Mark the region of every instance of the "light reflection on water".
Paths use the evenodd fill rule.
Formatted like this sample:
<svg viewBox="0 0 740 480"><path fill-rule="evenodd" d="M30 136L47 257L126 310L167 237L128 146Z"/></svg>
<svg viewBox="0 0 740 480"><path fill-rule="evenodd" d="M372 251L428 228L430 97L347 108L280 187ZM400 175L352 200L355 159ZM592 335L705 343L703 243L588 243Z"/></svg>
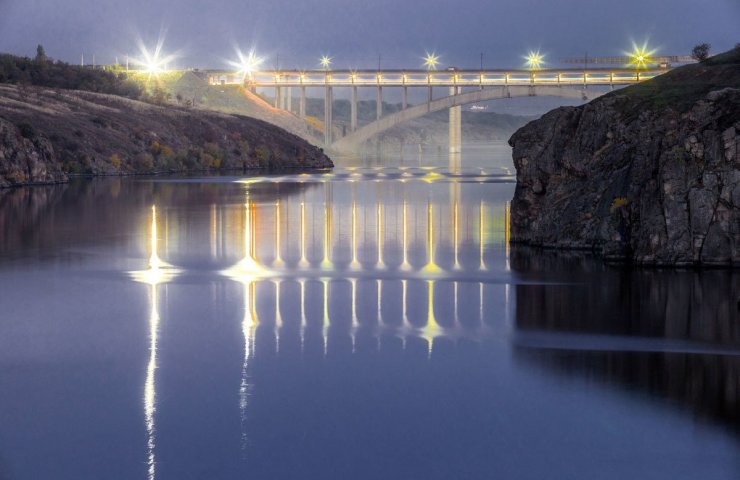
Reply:
<svg viewBox="0 0 740 480"><path fill-rule="evenodd" d="M439 159L434 166L418 166L411 157L385 166L352 166L318 174L196 178L112 179L10 193L0 199L0 226L15 225L1 231L0 297L0 386L0 435L0 478L400 478L718 478L736 478L740 468L737 439L740 357L734 294L740 284L736 273L639 271L608 266L582 253L547 252L509 247L507 202L514 190L506 168ZM14 214L23 205L27 221Z"/></svg>

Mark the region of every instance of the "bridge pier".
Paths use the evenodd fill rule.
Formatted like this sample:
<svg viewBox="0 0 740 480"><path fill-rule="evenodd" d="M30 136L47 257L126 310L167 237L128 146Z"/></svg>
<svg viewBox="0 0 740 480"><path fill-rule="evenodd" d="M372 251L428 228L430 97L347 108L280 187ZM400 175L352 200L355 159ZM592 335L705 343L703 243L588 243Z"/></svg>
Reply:
<svg viewBox="0 0 740 480"><path fill-rule="evenodd" d="M382 107L383 109L382 100L382 87L378 85L377 89L376 106L376 120L380 120L380 119L382 115Z"/></svg>
<svg viewBox="0 0 740 480"><path fill-rule="evenodd" d="M408 87L404 85L403 89L402 100L402 110L406 110L408 103Z"/></svg>
<svg viewBox="0 0 740 480"><path fill-rule="evenodd" d="M355 132L357 128L357 87L353 85L351 93L351 120L350 131Z"/></svg>
<svg viewBox="0 0 740 480"><path fill-rule="evenodd" d="M286 91L285 100L285 108L288 112L292 112L292 87L287 87Z"/></svg>
<svg viewBox="0 0 740 480"><path fill-rule="evenodd" d="M277 86L275 88L275 93L274 106L277 110L281 108L281 87Z"/></svg>
<svg viewBox="0 0 740 480"><path fill-rule="evenodd" d="M461 153L462 134L461 131L462 107L459 105L449 108L449 154L457 154ZM449 89L450 96L452 96L460 94L460 87L454 86Z"/></svg>
<svg viewBox="0 0 740 480"><path fill-rule="evenodd" d="M306 108L306 88L305 86L301 86L300 92L299 105L299 116L301 119L305 118Z"/></svg>
<svg viewBox="0 0 740 480"><path fill-rule="evenodd" d="M324 140L325 145L330 146L333 140L332 129L332 122L333 92L331 86L327 86L325 92L324 120L324 127L325 131Z"/></svg>

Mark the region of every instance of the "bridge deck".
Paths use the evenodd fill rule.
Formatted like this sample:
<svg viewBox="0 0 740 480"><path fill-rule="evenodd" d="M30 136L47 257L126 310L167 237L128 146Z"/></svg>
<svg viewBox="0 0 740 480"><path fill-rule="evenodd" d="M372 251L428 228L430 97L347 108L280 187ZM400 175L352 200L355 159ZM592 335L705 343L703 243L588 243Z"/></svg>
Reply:
<svg viewBox="0 0 740 480"><path fill-rule="evenodd" d="M618 69L567 69L530 71L526 70L450 70L435 71L417 70L386 70L382 71L354 70L270 71L256 72L247 77L236 75L231 72L210 72L211 83L244 84L256 87L427 87L469 87L514 85L624 85L650 79L671 69L668 68L640 70L620 68Z"/></svg>

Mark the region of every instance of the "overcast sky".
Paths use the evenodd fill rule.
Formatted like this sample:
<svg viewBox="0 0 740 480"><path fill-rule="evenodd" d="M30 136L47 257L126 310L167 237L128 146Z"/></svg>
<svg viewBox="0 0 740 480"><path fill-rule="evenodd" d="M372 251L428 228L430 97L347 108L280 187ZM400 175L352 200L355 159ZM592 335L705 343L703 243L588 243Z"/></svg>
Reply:
<svg viewBox="0 0 740 480"><path fill-rule="evenodd" d="M551 63L568 56L597 55L619 55L629 49L632 41L648 43L663 54L686 54L698 41L711 43L715 51L725 50L740 42L740 0L454 0L41 0L0 0L0 51L32 56L38 43L43 44L51 57L78 63L82 52L89 60L95 53L98 63L111 63L116 56L136 55L136 37L140 37L148 44L154 45L161 31L166 31L165 51L178 53L177 67L225 67L238 45L245 51L254 46L267 60L265 65L272 67L279 55L281 68L315 68L322 53L333 57L334 67L376 68L379 54L384 67L419 67L425 51L437 51L444 65L478 67L482 52L486 67L521 67L523 55L530 49L540 49Z"/></svg>

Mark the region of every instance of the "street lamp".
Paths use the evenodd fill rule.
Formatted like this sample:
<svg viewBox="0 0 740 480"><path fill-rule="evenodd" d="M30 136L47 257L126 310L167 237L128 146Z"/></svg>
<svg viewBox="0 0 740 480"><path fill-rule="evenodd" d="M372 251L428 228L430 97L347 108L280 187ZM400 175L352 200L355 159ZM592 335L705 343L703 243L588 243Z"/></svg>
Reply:
<svg viewBox="0 0 740 480"><path fill-rule="evenodd" d="M646 68L649 64L654 63L654 59L652 58L656 50L649 50L646 41L641 47L633 43L633 47L632 51L628 54L629 60L629 64L633 66L637 69Z"/></svg>
<svg viewBox="0 0 740 480"><path fill-rule="evenodd" d="M544 62L544 55L542 55L539 50L535 51L531 51L525 56L527 67L531 70L539 70Z"/></svg>
<svg viewBox="0 0 740 480"><path fill-rule="evenodd" d="M424 65L427 69L428 70L436 70L436 67L439 62L439 56L435 53L429 53L427 52L425 57L424 58Z"/></svg>

